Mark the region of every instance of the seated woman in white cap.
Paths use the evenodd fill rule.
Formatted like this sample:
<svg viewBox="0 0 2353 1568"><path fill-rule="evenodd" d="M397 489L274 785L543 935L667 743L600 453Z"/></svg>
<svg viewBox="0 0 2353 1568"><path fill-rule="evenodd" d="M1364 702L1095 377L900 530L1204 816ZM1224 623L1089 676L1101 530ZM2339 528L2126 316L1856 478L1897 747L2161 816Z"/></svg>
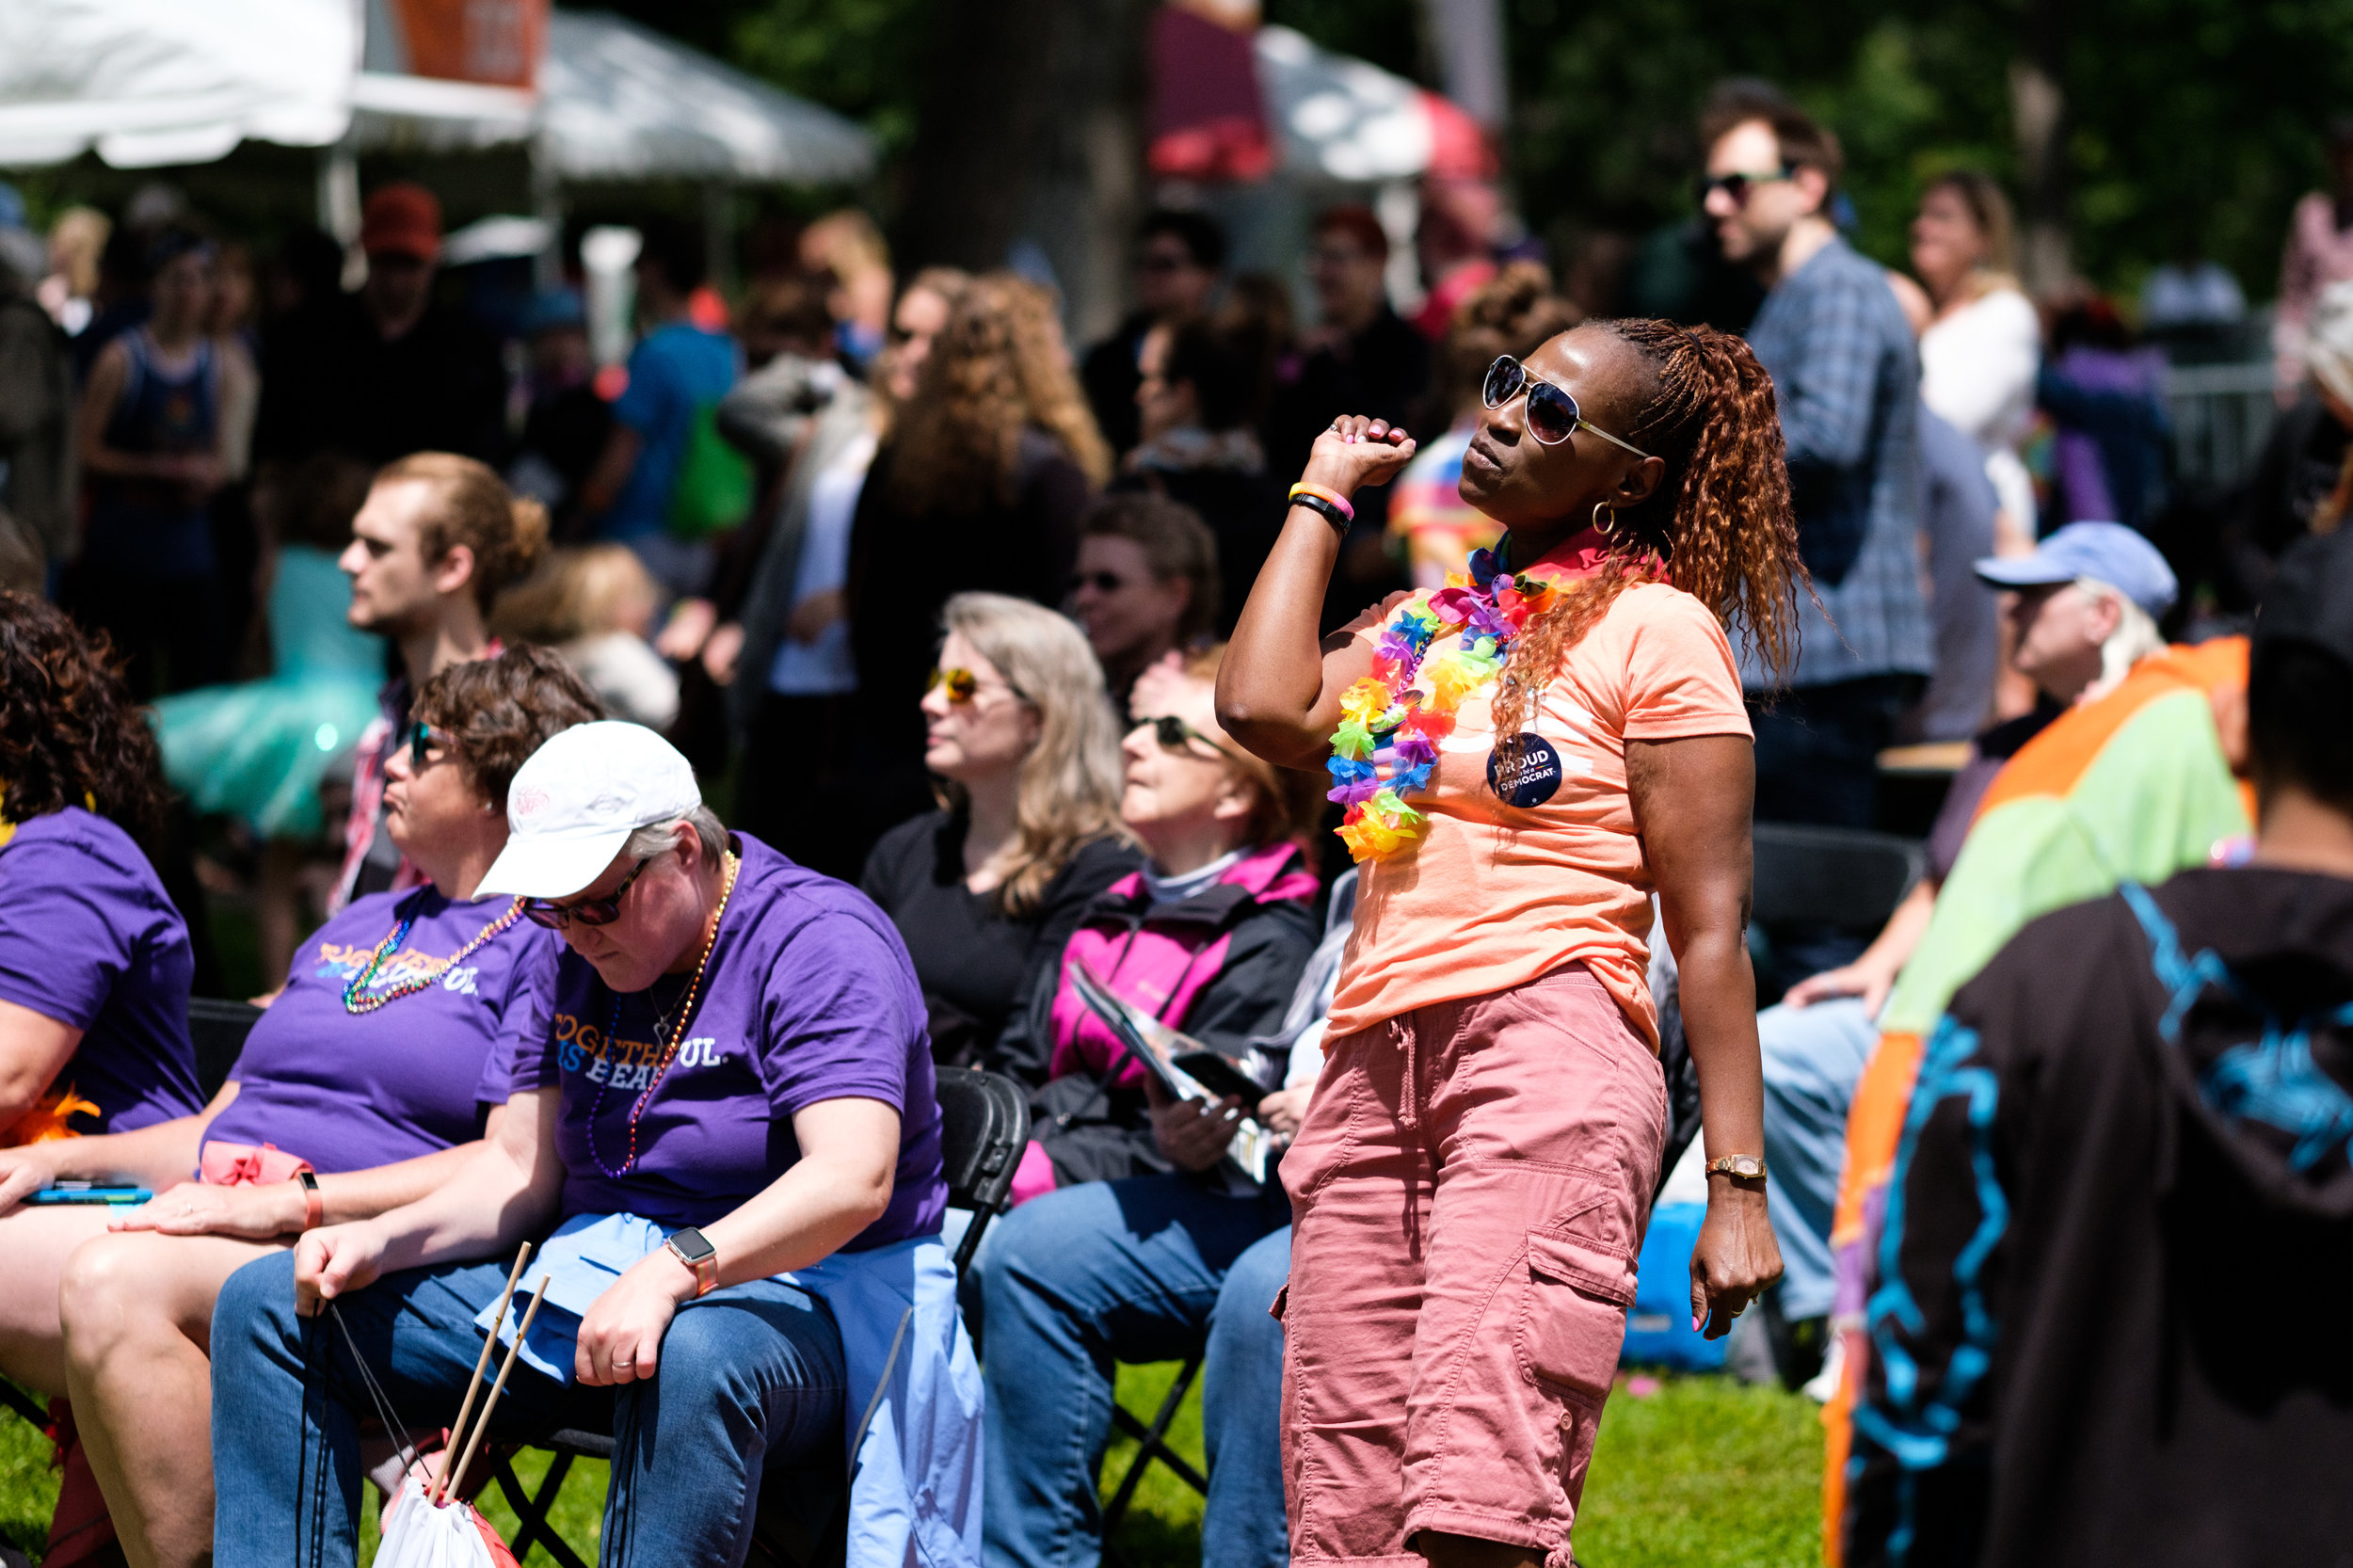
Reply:
<svg viewBox="0 0 2353 1568"><path fill-rule="evenodd" d="M524 1288L545 1295L499 1414L510 1439L551 1425L611 1425L616 1442L600 1561L731 1565L744 1560L764 1466L809 1464L856 1443L849 1524L852 1562L977 1562L979 1376L953 1308L953 1272L936 1238L945 1203L935 1083L920 986L891 922L861 894L719 825L683 758L648 729L600 722L557 735L518 773L509 795L510 840L483 887L525 897L529 916L566 934L547 1036L518 1057L501 1134L433 1194L371 1221L312 1231L296 1250L240 1271L221 1294L213 1353L236 1400L215 1406L218 1564L353 1560L360 1393L355 1349L409 1426L449 1419L490 1327L509 1338L525 1301L495 1318L510 1255L520 1240L554 1228ZM305 1322L325 1301L342 1323L323 1330Z"/></svg>

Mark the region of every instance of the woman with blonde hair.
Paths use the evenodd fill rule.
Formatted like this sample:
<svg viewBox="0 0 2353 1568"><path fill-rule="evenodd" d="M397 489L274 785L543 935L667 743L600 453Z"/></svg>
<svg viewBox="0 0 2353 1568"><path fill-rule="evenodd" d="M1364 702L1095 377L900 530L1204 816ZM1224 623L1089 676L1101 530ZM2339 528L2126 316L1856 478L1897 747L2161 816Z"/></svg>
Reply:
<svg viewBox="0 0 2353 1568"><path fill-rule="evenodd" d="M989 591L1052 606L1064 598L1076 560L1080 525L1095 488L1087 464L1107 468L1107 458L1036 290L1001 272L974 280L957 296L869 471L853 522L847 584L850 649L858 680L857 772L864 791L866 821L844 826L871 838L924 808L923 735L916 712L931 651L928 632L953 593Z"/></svg>
<svg viewBox="0 0 2353 1568"><path fill-rule="evenodd" d="M991 1048L1018 1002L1041 956L1058 953L1088 904L1141 859L1123 836L1118 820L1119 752L1100 670L1080 632L1061 615L1007 596L968 592L949 600L942 617L947 635L920 710L927 723L926 762L939 808L886 833L866 864L862 889L894 920L913 956L928 1007L933 1052L941 1063L968 1064Z"/></svg>
<svg viewBox="0 0 2353 1568"><path fill-rule="evenodd" d="M652 647L648 637L662 598L659 586L634 552L623 545L608 543L558 550L537 574L507 593L499 602L491 623L502 638L551 646L584 680L611 716L665 730L678 715L680 680L677 672Z"/></svg>
<svg viewBox="0 0 2353 1568"><path fill-rule="evenodd" d="M1980 170L1963 168L1946 172L1925 189L1911 232L1911 260L1934 312L1920 337L1921 397L1929 408L1983 447L2002 513L1996 520L1996 552L2014 555L2030 551L2037 532L2032 485L2018 450L2033 415L2041 340L2040 318L2016 279L2011 207L1996 181Z"/></svg>

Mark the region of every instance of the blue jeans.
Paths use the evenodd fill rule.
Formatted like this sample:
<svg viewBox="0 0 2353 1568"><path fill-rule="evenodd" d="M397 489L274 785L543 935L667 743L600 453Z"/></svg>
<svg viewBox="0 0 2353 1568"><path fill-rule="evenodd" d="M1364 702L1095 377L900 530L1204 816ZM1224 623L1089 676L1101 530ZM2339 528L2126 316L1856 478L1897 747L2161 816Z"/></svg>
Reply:
<svg viewBox="0 0 2353 1568"><path fill-rule="evenodd" d="M1877 1044L1878 1030L1858 998L1842 998L1798 1009L1777 1004L1757 1016L1765 1081L1764 1137L1769 1177L1769 1211L1785 1268L1779 1288L1781 1311L1790 1320L1818 1317L1832 1310L1836 1284L1829 1240L1843 1167L1847 1117L1857 1081Z"/></svg>
<svg viewBox="0 0 2353 1568"><path fill-rule="evenodd" d="M1089 1568L1100 1561L1102 1521L1095 1483L1111 1431L1114 1363L1177 1359L1205 1349L1203 1412L1209 1482L1202 1542L1203 1563L1219 1568L1281 1568L1289 1561L1276 1416L1283 1354L1282 1326L1268 1312L1289 1272L1288 1205L1278 1190L1259 1199L1220 1196L1191 1177L1170 1175L1074 1186L1039 1197L995 1223L981 1245L966 1287L968 1320L981 1323L987 1403L984 1543L989 1568Z"/></svg>
<svg viewBox="0 0 2353 1568"><path fill-rule="evenodd" d="M216 1492L215 1561L222 1568L280 1568L288 1561L353 1562L360 1480L359 1422L374 1409L354 1368L344 1327L412 1436L452 1420L484 1341L472 1319L502 1291L508 1266L497 1261L396 1272L337 1304L342 1323L296 1316L292 1252L279 1252L238 1270L218 1295L213 1321L213 1434ZM613 1432L616 1442L600 1561L608 1568L648 1562L731 1568L744 1560L765 1464L790 1464L842 1448L844 1373L839 1336L829 1316L806 1291L772 1280L724 1288L680 1308L663 1340L658 1375L616 1390L561 1384L519 1362L492 1422L491 1441L522 1441L559 1425Z"/></svg>

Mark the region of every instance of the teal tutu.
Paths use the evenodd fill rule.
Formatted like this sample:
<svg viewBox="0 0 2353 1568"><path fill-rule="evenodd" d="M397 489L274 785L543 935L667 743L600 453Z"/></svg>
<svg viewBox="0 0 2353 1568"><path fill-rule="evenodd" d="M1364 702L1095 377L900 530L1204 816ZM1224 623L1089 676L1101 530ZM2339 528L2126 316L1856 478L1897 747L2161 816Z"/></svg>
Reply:
<svg viewBox="0 0 2353 1568"><path fill-rule="evenodd" d="M336 760L351 750L379 711L375 686L363 679L321 674L294 679L277 678L238 685L205 688L161 699L154 706L154 720L168 777L200 814L232 814L264 838L311 838L321 831L319 784Z"/></svg>

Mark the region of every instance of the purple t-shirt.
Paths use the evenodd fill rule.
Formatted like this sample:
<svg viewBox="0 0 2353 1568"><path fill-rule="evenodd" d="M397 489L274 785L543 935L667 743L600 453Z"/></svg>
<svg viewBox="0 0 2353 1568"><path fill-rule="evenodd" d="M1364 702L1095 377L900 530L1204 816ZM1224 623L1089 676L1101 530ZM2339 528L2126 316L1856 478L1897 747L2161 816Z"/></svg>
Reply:
<svg viewBox="0 0 2353 1568"><path fill-rule="evenodd" d="M567 950L558 964L552 1026L535 1061L518 1058L515 1087L561 1085L557 1146L566 1170L562 1214L631 1212L668 1226L704 1224L726 1215L779 1177L799 1157L790 1116L824 1099L864 1096L891 1105L903 1117L892 1199L885 1215L848 1245L854 1252L938 1231L945 1202L938 1105L922 995L904 948L888 919L858 890L793 863L757 840L736 834L741 871L711 953L703 986L672 1062L656 1081L655 1016L680 1003L692 974L667 975L639 993L616 998L581 956ZM632 1162L631 1110L644 1096Z"/></svg>
<svg viewBox="0 0 2353 1568"><path fill-rule="evenodd" d="M508 1097L508 1072L520 1044L544 1038L559 937L521 918L455 965L450 961L511 906L505 898L454 903L428 886L402 892L367 894L335 916L298 951L284 990L255 1025L231 1076L240 1086L236 1099L206 1128L206 1141L275 1145L329 1173L371 1168L431 1153L478 1137L488 1109ZM344 987L401 920L415 922L371 988L380 993L407 977L431 975L432 984L355 1016L344 1007Z"/></svg>
<svg viewBox="0 0 2353 1568"><path fill-rule="evenodd" d="M68 1123L77 1132L126 1131L194 1112L203 1104L186 1020L193 966L187 928L143 853L119 825L78 807L20 823L0 855L0 998L84 1031L77 1048L48 1092L67 1090L101 1108L95 1123L85 1113Z"/></svg>

